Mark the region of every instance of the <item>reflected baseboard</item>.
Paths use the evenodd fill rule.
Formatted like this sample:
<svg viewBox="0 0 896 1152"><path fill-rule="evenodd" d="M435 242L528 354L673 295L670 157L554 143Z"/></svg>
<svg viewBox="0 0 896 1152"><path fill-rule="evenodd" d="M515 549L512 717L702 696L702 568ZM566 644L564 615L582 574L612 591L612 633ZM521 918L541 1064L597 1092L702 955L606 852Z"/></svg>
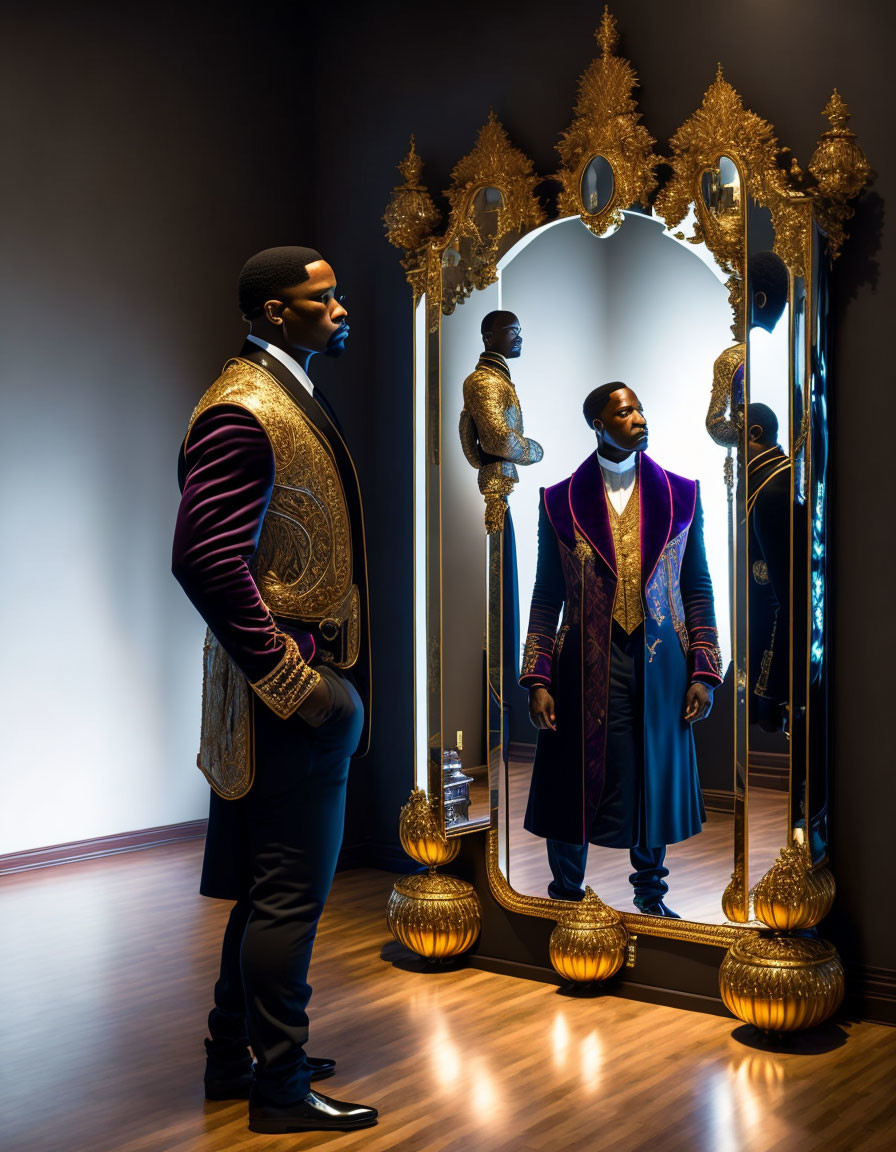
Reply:
<svg viewBox="0 0 896 1152"><path fill-rule="evenodd" d="M705 788L701 788L705 807L708 811L712 811L729 814L733 813L734 809L734 793L730 790L720 790Z"/></svg>
<svg viewBox="0 0 896 1152"><path fill-rule="evenodd" d="M750 752L748 764L750 786L780 791L789 791L789 755L782 753L755 750Z"/></svg>
<svg viewBox="0 0 896 1152"><path fill-rule="evenodd" d="M508 746L508 757L510 760L522 763L530 763L534 762L536 745L533 743L527 743L511 741Z"/></svg>

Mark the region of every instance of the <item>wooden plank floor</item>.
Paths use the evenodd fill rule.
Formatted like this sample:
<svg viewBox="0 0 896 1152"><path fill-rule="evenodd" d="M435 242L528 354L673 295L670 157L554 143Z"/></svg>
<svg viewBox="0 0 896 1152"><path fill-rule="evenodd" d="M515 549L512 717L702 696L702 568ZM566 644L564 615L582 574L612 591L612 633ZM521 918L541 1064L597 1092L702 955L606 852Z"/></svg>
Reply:
<svg viewBox="0 0 896 1152"><path fill-rule="evenodd" d="M190 842L0 879L0 913L5 930L0 957L3 1057L0 1073L0 1147L6 1152L254 1152L323 1149L333 1152L567 1152L571 1150L682 1152L876 1152L896 1148L896 1029L840 1021L777 1052L762 1046L755 1033L731 1020L609 997L575 999L548 985L467 969L429 971L390 940L383 915L393 876L368 869L339 874L322 923L312 966L313 1053L338 1057L338 1073L321 1086L329 1095L379 1106L380 1126L360 1133L257 1137L245 1128L246 1103L205 1103L202 1091L203 1035L227 905L202 899L196 892L201 844Z"/></svg>

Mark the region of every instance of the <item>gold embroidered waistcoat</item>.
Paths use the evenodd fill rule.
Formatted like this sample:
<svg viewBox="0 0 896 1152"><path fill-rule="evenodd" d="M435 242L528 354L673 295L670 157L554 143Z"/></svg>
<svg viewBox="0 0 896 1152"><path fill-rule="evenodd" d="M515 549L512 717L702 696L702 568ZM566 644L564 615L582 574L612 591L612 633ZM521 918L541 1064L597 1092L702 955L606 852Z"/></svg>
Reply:
<svg viewBox="0 0 896 1152"><path fill-rule="evenodd" d="M213 405L228 404L247 409L260 423L272 446L275 463L274 489L260 531L258 549L249 567L264 602L273 615L317 625L323 638L332 639L344 632L342 655L331 662L344 669L358 661L361 627L359 590L353 582L353 562L349 513L339 473L329 444L282 385L269 373L256 364L237 358L227 362L220 377L205 393L191 416L190 430L200 414Z"/></svg>
<svg viewBox="0 0 896 1152"><path fill-rule="evenodd" d="M617 585L613 616L627 634L631 634L644 619L641 588L640 523L639 484L636 477L635 485L622 514L617 513L611 501L607 498L607 504L616 557Z"/></svg>

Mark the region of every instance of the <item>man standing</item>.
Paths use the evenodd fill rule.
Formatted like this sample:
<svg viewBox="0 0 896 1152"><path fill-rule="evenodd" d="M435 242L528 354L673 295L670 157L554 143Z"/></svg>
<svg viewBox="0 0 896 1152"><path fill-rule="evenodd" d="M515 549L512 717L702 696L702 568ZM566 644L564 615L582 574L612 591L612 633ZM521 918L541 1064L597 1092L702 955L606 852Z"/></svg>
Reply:
<svg viewBox="0 0 896 1152"><path fill-rule="evenodd" d="M519 673L520 632L516 545L508 498L518 481L517 465L526 466L540 462L544 451L538 442L524 436L522 412L507 360L520 358L523 342L520 321L511 311L491 311L481 321L483 349L475 369L463 382L464 406L460 414L459 433L462 449L468 462L478 470L478 486L485 500L485 524L487 534L502 530L502 606L503 724L502 753L506 764L515 711L520 711L512 696ZM493 740L501 714L494 685L489 684L489 727Z"/></svg>
<svg viewBox="0 0 896 1152"><path fill-rule="evenodd" d="M503 527L508 496L518 481L517 465L524 466L539 462L544 454L541 445L523 435L522 413L507 361L520 357L523 343L520 323L515 314L505 311L492 311L482 319L481 332L484 348L475 369L465 380L463 386L464 406L460 415L459 432L462 448L469 463L478 470L478 484L486 502L486 531L491 532Z"/></svg>
<svg viewBox="0 0 896 1152"><path fill-rule="evenodd" d="M356 472L334 416L306 375L314 353L341 354L349 331L331 267L311 248L283 247L263 251L246 262L239 279L239 304L251 332L239 356L229 361L193 413L178 465L182 494L173 547L173 572L208 625L204 665L202 733L198 764L213 786L201 886L203 895L236 901L227 924L207 1043L206 1096L212 1099L249 1097L249 1128L266 1133L366 1127L376 1122L376 1109L330 1099L310 1089L310 1080L333 1074L335 1061L307 1057L307 974L316 927L333 878L342 836L349 759L364 738L369 655L364 534Z"/></svg>
<svg viewBox="0 0 896 1152"><path fill-rule="evenodd" d="M599 448L569 478L543 491L540 511L538 561L520 683L530 690L530 715L539 732L524 827L545 839L553 878L548 890L552 898L581 899L589 843L630 849L635 907L647 915L676 916L665 904L665 846L697 834L705 818L690 725L710 713L713 689L722 679L712 592L702 535L702 514L697 483L666 471L644 454L649 437L642 407L633 390L615 381L592 391L582 407L586 421L595 431Z"/></svg>

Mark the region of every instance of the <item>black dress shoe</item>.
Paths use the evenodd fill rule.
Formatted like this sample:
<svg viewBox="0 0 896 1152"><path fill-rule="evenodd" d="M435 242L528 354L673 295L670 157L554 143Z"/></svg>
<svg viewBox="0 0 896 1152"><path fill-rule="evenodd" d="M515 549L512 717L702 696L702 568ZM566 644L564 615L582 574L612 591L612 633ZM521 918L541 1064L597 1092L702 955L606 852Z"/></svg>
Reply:
<svg viewBox="0 0 896 1152"><path fill-rule="evenodd" d="M240 1073L216 1073L207 1069L205 1077L205 1096L207 1100L248 1099L255 1081L254 1066ZM320 1080L333 1075L336 1065L336 1060L328 1058L316 1058L305 1056L306 1065L311 1069L311 1081Z"/></svg>
<svg viewBox="0 0 896 1152"><path fill-rule="evenodd" d="M680 919L680 915L669 908L660 900L650 903L642 903L636 897L633 902L636 908L641 914L653 916Z"/></svg>
<svg viewBox="0 0 896 1152"><path fill-rule="evenodd" d="M335 1072L336 1062L334 1059L326 1058L314 1058L306 1055L305 1060L305 1065L311 1069L311 1080L314 1081L329 1077Z"/></svg>
<svg viewBox="0 0 896 1152"><path fill-rule="evenodd" d="M277 1107L250 1100L248 1126L251 1131L268 1134L283 1134L311 1130L328 1130L347 1131L374 1126L377 1122L378 1113L375 1108L336 1100L311 1090L302 1100L288 1106Z"/></svg>

